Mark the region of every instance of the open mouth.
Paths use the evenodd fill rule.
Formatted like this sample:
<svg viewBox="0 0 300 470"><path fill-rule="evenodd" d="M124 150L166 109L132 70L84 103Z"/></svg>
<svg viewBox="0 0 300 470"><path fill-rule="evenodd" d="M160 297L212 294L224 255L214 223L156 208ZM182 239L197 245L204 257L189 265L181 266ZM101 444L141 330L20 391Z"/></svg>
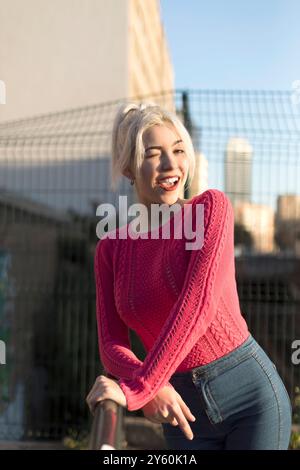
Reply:
<svg viewBox="0 0 300 470"><path fill-rule="evenodd" d="M167 191L171 191L176 189L179 183L180 177L176 176L174 177L166 178L159 181L158 184L163 190Z"/></svg>

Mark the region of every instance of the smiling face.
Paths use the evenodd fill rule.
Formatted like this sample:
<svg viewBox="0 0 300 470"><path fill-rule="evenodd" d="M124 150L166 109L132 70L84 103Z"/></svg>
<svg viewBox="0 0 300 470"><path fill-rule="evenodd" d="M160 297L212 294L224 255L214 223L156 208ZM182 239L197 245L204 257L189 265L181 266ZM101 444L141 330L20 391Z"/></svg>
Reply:
<svg viewBox="0 0 300 470"><path fill-rule="evenodd" d="M181 201L184 185L188 175L189 161L185 151L184 145L174 126L166 123L165 125L155 125L148 129L143 134L143 142L145 150L144 159L140 171L140 176L135 179L135 186L140 202L144 204L149 208L151 203L166 204L170 205ZM177 177L177 182L175 179L168 181L161 181L167 177Z"/></svg>

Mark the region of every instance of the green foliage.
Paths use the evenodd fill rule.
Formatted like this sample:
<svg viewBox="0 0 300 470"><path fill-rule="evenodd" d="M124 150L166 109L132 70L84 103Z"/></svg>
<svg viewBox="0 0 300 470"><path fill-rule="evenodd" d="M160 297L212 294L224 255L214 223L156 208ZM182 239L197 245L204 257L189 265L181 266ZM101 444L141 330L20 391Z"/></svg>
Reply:
<svg viewBox="0 0 300 470"><path fill-rule="evenodd" d="M296 386L298 387L295 387L295 394L293 406L293 424L296 425L300 424L300 387ZM294 450L300 450L300 427L299 425L299 430L293 430L291 436L290 442L289 449Z"/></svg>
<svg viewBox="0 0 300 470"><path fill-rule="evenodd" d="M67 449L74 450L88 450L89 435L88 431L83 429L80 433L76 430L70 428L68 431L67 435L65 436L63 440L63 444Z"/></svg>
<svg viewBox="0 0 300 470"><path fill-rule="evenodd" d="M297 431L292 431L289 447L289 450L299 450L300 448L300 433Z"/></svg>
<svg viewBox="0 0 300 470"><path fill-rule="evenodd" d="M296 385L295 389L295 393L293 411L294 411L293 416L293 423L296 424L300 424L300 387Z"/></svg>

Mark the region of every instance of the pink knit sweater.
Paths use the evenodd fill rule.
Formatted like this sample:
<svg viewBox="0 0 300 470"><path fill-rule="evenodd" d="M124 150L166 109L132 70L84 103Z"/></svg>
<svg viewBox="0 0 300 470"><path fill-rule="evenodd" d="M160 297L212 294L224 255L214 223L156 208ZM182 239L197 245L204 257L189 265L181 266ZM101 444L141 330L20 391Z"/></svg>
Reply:
<svg viewBox="0 0 300 470"><path fill-rule="evenodd" d="M140 409L151 400L164 385L172 386L168 381L175 372L184 371L214 361L241 345L249 337L249 331L240 309L235 276L234 251L234 217L231 202L224 192L216 189L209 189L193 198L187 205L192 210L193 229L197 231L195 204L204 204L204 239L201 248L194 250L186 249L187 238L174 239L174 228L177 217L183 218L184 208L172 217L169 239L155 238L135 238L122 238L121 234L128 233L129 224L106 234L97 244L95 254L95 265L97 320L100 358L104 367L118 382L126 397L128 410ZM141 340L147 353L144 363L131 351L128 328L134 330ZM150 232L161 236L162 226ZM116 238L110 236L114 233Z"/></svg>

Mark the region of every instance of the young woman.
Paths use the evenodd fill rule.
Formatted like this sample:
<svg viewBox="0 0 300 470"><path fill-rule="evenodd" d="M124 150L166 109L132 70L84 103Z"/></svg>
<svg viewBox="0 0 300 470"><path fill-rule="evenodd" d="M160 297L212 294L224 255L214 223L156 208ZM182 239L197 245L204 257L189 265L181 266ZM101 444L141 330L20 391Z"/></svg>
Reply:
<svg viewBox="0 0 300 470"><path fill-rule="evenodd" d="M130 178L142 207L140 225L129 224L108 232L98 241L95 254L95 268L99 348L102 365L116 380L100 375L86 398L92 413L97 402L109 398L130 410L142 409L144 414L150 421L160 423L169 449L288 449L291 430L291 403L285 387L272 361L250 333L240 310L235 277L234 250L234 214L229 198L219 189L209 189L187 201L181 198L183 187L192 180L195 166L195 156L190 136L177 116L153 104L129 104L121 106L116 116L112 136L112 164L113 188L119 175ZM132 352L127 328L132 329L139 335L147 353L144 363ZM172 208L163 224L153 222L153 206ZM199 243L193 246L190 235L195 235ZM188 234L181 228L190 223L191 230Z"/></svg>

